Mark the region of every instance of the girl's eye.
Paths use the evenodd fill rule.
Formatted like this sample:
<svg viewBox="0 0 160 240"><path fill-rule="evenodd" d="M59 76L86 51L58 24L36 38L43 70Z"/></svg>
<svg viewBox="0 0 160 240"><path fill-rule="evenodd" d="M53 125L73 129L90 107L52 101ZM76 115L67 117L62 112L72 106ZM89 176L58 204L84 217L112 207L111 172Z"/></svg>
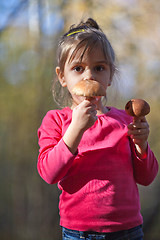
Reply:
<svg viewBox="0 0 160 240"><path fill-rule="evenodd" d="M104 69L104 67L100 65L101 66L96 66L95 69L97 71L103 71Z"/></svg>
<svg viewBox="0 0 160 240"><path fill-rule="evenodd" d="M79 66L75 66L77 67L74 67L74 70L77 72L82 72L83 71L83 67Z"/></svg>

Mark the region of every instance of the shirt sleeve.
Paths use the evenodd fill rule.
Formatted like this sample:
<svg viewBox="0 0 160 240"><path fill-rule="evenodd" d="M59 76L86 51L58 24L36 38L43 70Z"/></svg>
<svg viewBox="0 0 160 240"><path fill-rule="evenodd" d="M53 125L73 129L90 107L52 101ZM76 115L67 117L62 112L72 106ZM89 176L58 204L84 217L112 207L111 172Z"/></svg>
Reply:
<svg viewBox="0 0 160 240"><path fill-rule="evenodd" d="M45 116L39 129L38 130L39 145L40 147L37 166L38 171L40 175L47 183L52 184L56 183L64 177L71 166L75 157L69 150L67 146L65 144L62 138L62 122L56 111L52 111L48 112L46 116Z"/></svg>
<svg viewBox="0 0 160 240"><path fill-rule="evenodd" d="M148 143L147 152L141 159L136 153L136 151L135 146L133 142L131 142L131 147L133 160L133 164L134 176L137 183L142 185L146 186L152 183L156 176L158 172L159 166L158 167L158 162L155 157L153 152L151 150L149 145Z"/></svg>

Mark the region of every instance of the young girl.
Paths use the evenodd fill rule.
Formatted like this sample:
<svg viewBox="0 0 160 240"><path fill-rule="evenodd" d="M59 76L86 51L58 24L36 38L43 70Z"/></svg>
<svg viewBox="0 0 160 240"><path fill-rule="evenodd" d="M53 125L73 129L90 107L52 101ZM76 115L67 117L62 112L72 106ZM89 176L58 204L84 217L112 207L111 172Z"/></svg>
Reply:
<svg viewBox="0 0 160 240"><path fill-rule="evenodd" d="M113 76L115 72L115 56L114 51L110 43L96 22L92 19L88 19L85 23L81 22L78 26L71 28L67 33L63 35L59 43L58 50L58 64L56 71L59 80L62 87L67 88L70 94L72 101L71 107L66 107L61 110L52 110L47 113L38 132L40 151L38 159L38 170L40 175L47 183L52 184L58 183L58 186L61 191L59 207L60 213L60 223L63 233L63 239L99 239L122 240L128 239L137 240L143 239L142 224L143 221L140 212L140 204L137 184L148 185L153 181L158 171L158 164L156 159L148 144L149 126L144 116L139 120L134 122L132 117L126 115L125 110L119 110L113 107L107 107L103 105L101 98L94 98L88 99L74 95L72 92L74 85L80 81L85 79L94 80L102 84L105 90L111 85Z"/></svg>

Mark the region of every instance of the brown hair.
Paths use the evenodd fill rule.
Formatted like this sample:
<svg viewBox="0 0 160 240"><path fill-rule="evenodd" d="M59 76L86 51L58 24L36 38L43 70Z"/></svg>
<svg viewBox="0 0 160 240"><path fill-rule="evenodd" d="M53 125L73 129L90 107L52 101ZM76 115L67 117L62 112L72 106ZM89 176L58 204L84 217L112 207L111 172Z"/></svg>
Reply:
<svg viewBox="0 0 160 240"><path fill-rule="evenodd" d="M113 76L115 71L115 54L113 49L109 41L106 36L100 28L96 21L91 18L87 18L89 19L85 22L81 21L76 27L75 25L71 26L71 27L68 32L63 35L60 39L58 46L57 52L58 66L60 67L60 71L63 72L64 70L65 63L72 48L72 53L70 58L69 61L73 60L77 52L83 47L83 51L81 55L81 62L86 51L90 51L95 47L99 46L102 48L104 55L106 58L108 65L109 63L111 74L111 80ZM54 100L58 103L63 101L64 99L65 104L68 99L68 98L65 93L65 89L59 86L58 90L54 83L53 86L53 94ZM69 94L68 90L66 94Z"/></svg>

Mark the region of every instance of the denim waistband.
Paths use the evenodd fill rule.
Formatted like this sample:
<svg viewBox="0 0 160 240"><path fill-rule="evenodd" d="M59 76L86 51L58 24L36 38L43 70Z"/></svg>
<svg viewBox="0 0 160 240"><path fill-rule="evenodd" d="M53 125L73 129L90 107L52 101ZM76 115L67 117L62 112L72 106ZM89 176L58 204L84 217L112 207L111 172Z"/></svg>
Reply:
<svg viewBox="0 0 160 240"><path fill-rule="evenodd" d="M89 231L84 232L82 231L71 230L63 227L62 229L63 233L67 233L71 235L70 236L76 237L80 239L86 239L84 238L93 239L98 239L97 237L99 236L101 237L100 239L109 240L122 240L127 239L132 240L143 237L143 234L142 225L140 225L133 228L127 230L117 231L119 232L105 233L101 233Z"/></svg>

